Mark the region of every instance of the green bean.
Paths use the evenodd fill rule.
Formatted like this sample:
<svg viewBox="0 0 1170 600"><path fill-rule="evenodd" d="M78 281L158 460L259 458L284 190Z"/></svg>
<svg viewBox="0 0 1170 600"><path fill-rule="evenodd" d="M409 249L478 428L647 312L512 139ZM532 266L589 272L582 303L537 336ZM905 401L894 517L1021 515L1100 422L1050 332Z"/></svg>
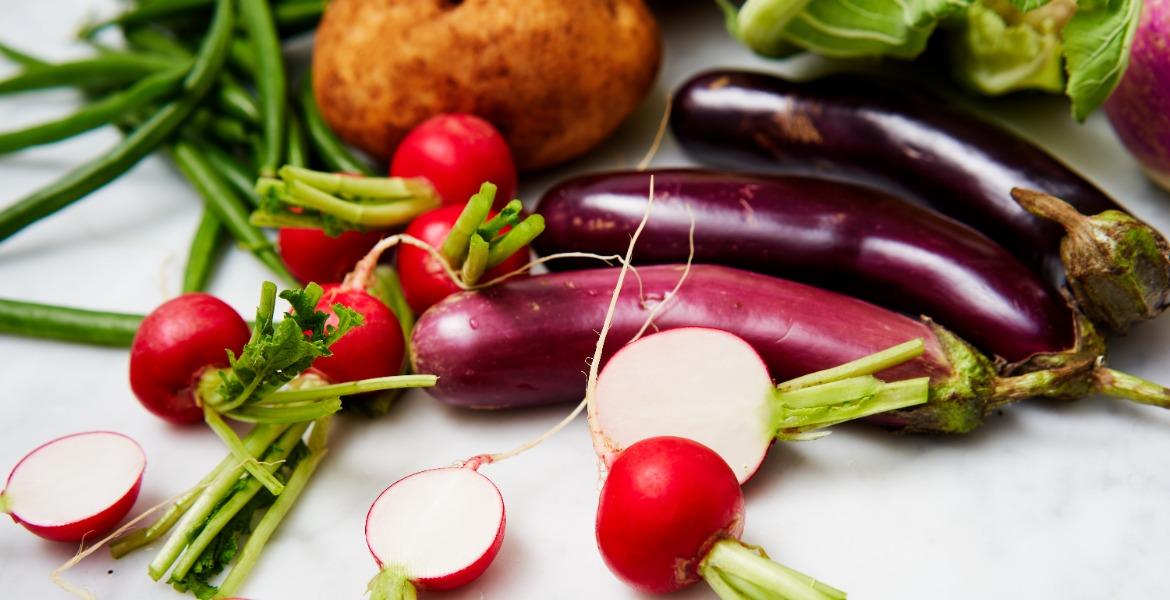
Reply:
<svg viewBox="0 0 1170 600"><path fill-rule="evenodd" d="M209 144L200 144L200 147L215 170L221 175L232 190L238 195L245 198L253 208L259 208L260 200L254 189L256 177L255 171L251 170L238 160L217 146Z"/></svg>
<svg viewBox="0 0 1170 600"><path fill-rule="evenodd" d="M226 71L222 71L216 90L216 105L227 114L250 124L259 123L259 110L251 94ZM133 28L126 33L127 42L133 48L189 61L192 57L191 51L181 43L154 27Z"/></svg>
<svg viewBox="0 0 1170 600"><path fill-rule="evenodd" d="M325 122L320 112L314 96L311 81L311 73L306 72L300 96L301 104L307 130L317 154L330 170L341 172L348 172L369 175L373 174L373 170L363 162L353 155L336 136Z"/></svg>
<svg viewBox="0 0 1170 600"><path fill-rule="evenodd" d="M171 155L178 167L202 196L207 206L240 243L281 278L294 285L300 284L288 271L270 242L259 229L251 225L248 219L248 209L228 185L223 177L212 165L200 148L190 141L180 140L171 146Z"/></svg>
<svg viewBox="0 0 1170 600"><path fill-rule="evenodd" d="M0 333L60 340L106 346L129 347L144 316L139 315L89 310L4 299L0 299Z"/></svg>
<svg viewBox="0 0 1170 600"><path fill-rule="evenodd" d="M88 25L78 34L83 38L89 38L105 28L116 25L124 27L155 21L200 8L210 8L216 0L170 0L166 2L155 2L138 6L122 13L115 17Z"/></svg>
<svg viewBox="0 0 1170 600"><path fill-rule="evenodd" d="M171 58L148 54L123 52L104 54L92 58L60 63L29 65L21 72L5 80L0 80L0 94L27 91L62 86L79 87L128 83L164 69L168 70L183 65Z"/></svg>
<svg viewBox="0 0 1170 600"><path fill-rule="evenodd" d="M308 143L305 136L305 132L300 120L293 110L289 110L288 115L287 147L286 156L287 164L296 167L308 167Z"/></svg>
<svg viewBox="0 0 1170 600"><path fill-rule="evenodd" d="M6 239L30 224L71 204L123 173L166 140L203 101L224 62L234 26L234 13L232 0L218 0L215 17L191 70L184 81L185 95L165 105L126 137L109 152L82 165L55 182L19 200L0 211L0 241Z"/></svg>
<svg viewBox="0 0 1170 600"><path fill-rule="evenodd" d="M229 62L236 70L254 77L257 71L256 57L252 53L251 46L245 39L237 37L233 41L230 51L229 58Z"/></svg>
<svg viewBox="0 0 1170 600"><path fill-rule="evenodd" d="M9 45L0 43L0 54L12 62L24 67L41 66L47 65L47 62L17 49Z"/></svg>
<svg viewBox="0 0 1170 600"><path fill-rule="evenodd" d="M302 0L300 1L289 1L276 4L273 8L275 21L282 26L313 25L320 19L324 11L325 2L321 0Z"/></svg>
<svg viewBox="0 0 1170 600"><path fill-rule="evenodd" d="M171 70L154 74L123 91L109 95L85 106L67 117L13 131L0 133L0 154L10 153L27 147L60 141L112 122L128 113L133 112L175 92L185 74L185 70Z"/></svg>
<svg viewBox="0 0 1170 600"><path fill-rule="evenodd" d="M205 290L221 246L223 227L213 211L205 207L199 224L191 243L184 273L182 290L184 293L201 291Z"/></svg>
<svg viewBox="0 0 1170 600"><path fill-rule="evenodd" d="M285 150L285 129L286 85L285 72L281 50L268 0L239 0L241 22L248 35L258 67L255 80L261 107L263 142L263 155L259 163L260 175L271 176L281 164Z"/></svg>

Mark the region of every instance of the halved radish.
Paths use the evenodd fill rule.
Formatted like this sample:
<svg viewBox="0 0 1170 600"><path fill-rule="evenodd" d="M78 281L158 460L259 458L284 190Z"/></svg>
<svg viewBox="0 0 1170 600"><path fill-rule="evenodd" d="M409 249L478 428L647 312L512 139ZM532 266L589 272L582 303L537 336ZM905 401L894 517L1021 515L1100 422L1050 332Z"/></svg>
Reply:
<svg viewBox="0 0 1170 600"><path fill-rule="evenodd" d="M921 354L922 341L906 343L836 368L808 375L776 387L771 381L767 366L748 342L729 332L706 328L680 328L644 337L620 349L603 368L598 380L591 417L596 447L608 465L625 448L642 439L666 435L692 439L714 450L730 465L741 483L753 476L775 438L808 438L807 432L841 422L926 402L928 394L928 378L883 382L870 375Z"/></svg>
<svg viewBox="0 0 1170 600"><path fill-rule="evenodd" d="M373 503L367 515L365 533L368 547L382 570L370 583L371 600L384 600L414 597L414 587L429 589L452 589L469 583L484 572L496 555L503 541L506 520L503 499L495 484L471 467L449 467L422 471L402 478L384 490Z"/></svg>
<svg viewBox="0 0 1170 600"><path fill-rule="evenodd" d="M68 435L43 444L22 458L9 475L4 491L0 495L0 508L28 530L41 537L55 541L74 542L108 533L130 511L138 495L146 462L142 449L135 441L125 435L108 431L95 431Z"/></svg>

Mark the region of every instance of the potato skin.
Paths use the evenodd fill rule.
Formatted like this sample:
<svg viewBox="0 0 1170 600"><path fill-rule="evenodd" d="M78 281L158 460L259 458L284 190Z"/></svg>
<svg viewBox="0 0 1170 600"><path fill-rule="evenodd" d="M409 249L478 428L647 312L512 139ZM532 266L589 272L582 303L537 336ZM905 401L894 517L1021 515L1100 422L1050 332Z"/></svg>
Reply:
<svg viewBox="0 0 1170 600"><path fill-rule="evenodd" d="M559 163L583 154L609 135L636 107L653 83L661 58L661 43L655 20L640 0L331 0L318 29L313 59L313 87L324 118L344 140L379 158L387 159L411 126L442 112L470 112L491 121L507 138L519 169L534 169Z"/></svg>

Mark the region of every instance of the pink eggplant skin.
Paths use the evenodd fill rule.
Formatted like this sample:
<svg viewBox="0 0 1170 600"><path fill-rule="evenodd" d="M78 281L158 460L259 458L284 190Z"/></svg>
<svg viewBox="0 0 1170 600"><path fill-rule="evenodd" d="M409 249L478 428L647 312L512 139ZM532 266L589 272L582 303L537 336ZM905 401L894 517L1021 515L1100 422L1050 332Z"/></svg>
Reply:
<svg viewBox="0 0 1170 600"><path fill-rule="evenodd" d="M645 211L651 173L655 178L655 205L634 253L638 263L683 263L688 255L689 206L695 221L695 262L729 266L788 278L848 293L905 313L928 315L978 348L1016 363L1034 355L1070 351L1076 346L1073 312L1059 294L1001 247L978 232L958 222L875 189L835 181L796 176L772 176L696 170L660 170L649 173L628 171L587 175L567 180L545 193L535 210L545 217L546 229L534 243L539 254L579 251L606 255L623 253ZM547 265L557 270L565 264L554 260Z"/></svg>
<svg viewBox="0 0 1170 600"><path fill-rule="evenodd" d="M923 202L985 234L1056 284L1062 281L1059 247L1063 229L1022 209L1008 193L1015 187L1040 190L1063 199L1086 216L1121 207L1094 184L1034 144L1002 128L949 106L946 101L928 94L907 92L904 85L853 76L832 76L799 83L764 74L732 70L715 70L692 77L675 93L670 122L676 138L693 159L712 166L761 169L794 174L810 174L870 185Z"/></svg>
<svg viewBox="0 0 1170 600"><path fill-rule="evenodd" d="M428 391L444 403L475 408L511 408L580 400L583 396L589 364L618 274L617 267L547 274L512 280L480 290L455 294L429 309L419 318L412 335L412 359L415 372L437 374L439 383ZM927 349L922 356L881 373L883 380L927 376L941 381L955 373L942 343L931 326L850 297L793 282L721 266L694 264L678 293L653 321L658 331L694 325L722 329L743 337L761 354L775 379L783 380L838 365L915 338L923 339ZM646 320L652 307L672 291L684 269L679 264L638 267L642 287L632 271L627 275L607 339L603 363L635 335Z"/></svg>
<svg viewBox="0 0 1170 600"><path fill-rule="evenodd" d="M1153 180L1170 192L1170 0L1145 0L1137 30L1130 51L1128 67L1121 81L1104 105L1105 112L1113 128L1127 149L1139 162Z"/></svg>

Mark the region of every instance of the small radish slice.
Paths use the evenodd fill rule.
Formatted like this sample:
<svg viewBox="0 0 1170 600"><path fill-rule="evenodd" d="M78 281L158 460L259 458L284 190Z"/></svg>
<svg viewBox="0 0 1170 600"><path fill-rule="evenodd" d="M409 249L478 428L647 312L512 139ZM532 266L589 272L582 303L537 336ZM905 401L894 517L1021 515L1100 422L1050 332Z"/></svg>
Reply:
<svg viewBox="0 0 1170 600"><path fill-rule="evenodd" d="M15 521L42 538L65 542L76 542L107 533L128 514L138 495L146 462L142 449L133 439L121 434L105 430L73 434L53 440L38 447L24 457L12 470L0 499L0 503Z"/></svg>
<svg viewBox="0 0 1170 600"><path fill-rule="evenodd" d="M927 402L929 380L922 378L886 383L870 375L920 353L922 344L906 343L844 365L774 387L766 364L747 341L723 330L694 327L675 329L641 338L618 351L600 372L594 397L595 407L591 415L596 446L605 462L611 462L616 454L637 441L656 436L678 436L696 441L720 454L742 483L755 473L775 438L803 439L817 436L808 432L848 420ZM808 386L794 386L809 377Z"/></svg>
<svg viewBox="0 0 1170 600"><path fill-rule="evenodd" d="M488 478L471 468L451 467L423 471L404 477L385 489L373 503L367 515L365 533L368 547L382 571L370 584L371 600L394 598L405 588L452 589L467 584L481 575L497 554L503 540L506 520L503 499L498 489Z"/></svg>
<svg viewBox="0 0 1170 600"><path fill-rule="evenodd" d="M596 391L597 421L606 437L620 449L646 438L661 435L671 435L691 439L717 451L743 482L757 470L776 434L768 427L773 384L766 366L748 342L730 333L706 328L682 328L648 336L619 350L600 373Z"/></svg>

